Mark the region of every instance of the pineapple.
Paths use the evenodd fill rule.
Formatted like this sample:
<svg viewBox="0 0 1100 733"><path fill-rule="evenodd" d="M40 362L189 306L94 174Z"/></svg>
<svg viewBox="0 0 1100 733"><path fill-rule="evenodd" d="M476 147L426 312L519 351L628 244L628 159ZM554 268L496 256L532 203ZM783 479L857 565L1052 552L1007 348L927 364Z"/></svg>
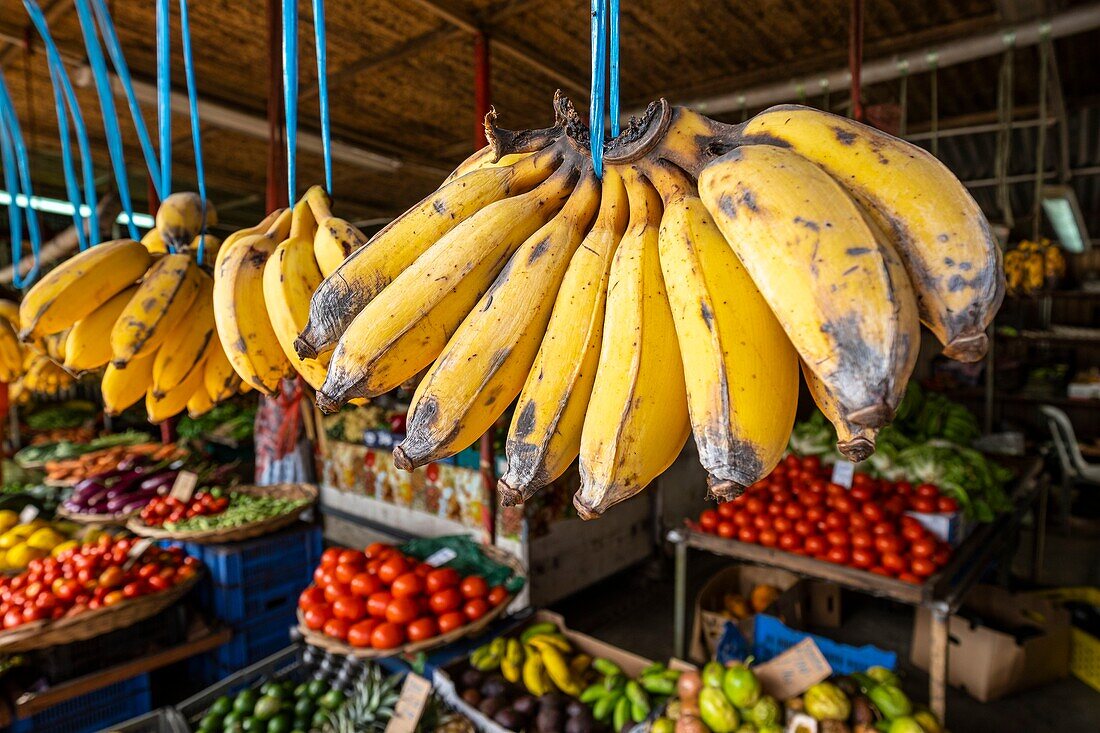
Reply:
<svg viewBox="0 0 1100 733"><path fill-rule="evenodd" d="M388 722L393 715L400 693L398 689L399 678L395 675L386 677L378 665L370 665L368 672L355 688L345 704L332 717L324 729L324 733L369 733L375 731L384 731Z"/></svg>

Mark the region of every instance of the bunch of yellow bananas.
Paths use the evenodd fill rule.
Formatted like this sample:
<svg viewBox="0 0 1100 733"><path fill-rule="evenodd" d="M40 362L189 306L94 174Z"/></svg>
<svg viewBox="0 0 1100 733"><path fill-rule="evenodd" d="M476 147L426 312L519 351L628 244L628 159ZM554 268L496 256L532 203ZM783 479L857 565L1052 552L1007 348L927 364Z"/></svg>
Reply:
<svg viewBox="0 0 1100 733"><path fill-rule="evenodd" d="M314 390L322 387L327 374L328 354L298 356L293 343L307 323L310 299L324 278L336 271L347 255L368 241L364 234L348 222L332 215L329 198L322 187L314 186L289 210L276 211L257 227L235 235L222 246L215 269L213 300L218 334L233 371L243 382L268 395L274 392L283 378L299 374Z"/></svg>
<svg viewBox="0 0 1100 733"><path fill-rule="evenodd" d="M65 372L76 375L105 368L101 383L105 409L115 415L144 398L149 420L156 424L187 409L193 415L201 414L241 389L215 335L212 293L214 280L195 259L204 215L200 199L193 193L174 193L161 203L156 219L157 226L141 243L126 239L105 242L75 256L46 274L26 295L19 307L20 339L39 344ZM212 260L217 253L217 239L207 235L206 253ZM213 205L207 204L206 224L217 222Z"/></svg>
<svg viewBox="0 0 1100 733"><path fill-rule="evenodd" d="M982 212L958 180L938 160L919 148L843 117L796 105L769 109L738 126L723 125L685 108L656 103L606 148L602 179L594 174L585 128L568 101L558 96L554 127L525 132L502 131L486 118L491 145L468 159L439 188L355 251L316 288L295 351L305 359L332 354L316 399L325 411L386 392L425 371L411 403L406 439L394 450L396 465L407 470L453 454L472 444L515 401L500 492L505 503L521 502L558 477L579 454L582 486L573 500L582 516L591 518L640 491L673 462L692 431L714 495L728 497L770 472L786 447L797 403L799 363L815 399L841 432L841 448L854 460L871 454L876 431L891 420L917 358L921 321L941 340L946 355L966 362L981 358L988 344L985 332L1003 297L1004 275L998 249Z"/></svg>
<svg viewBox="0 0 1100 733"><path fill-rule="evenodd" d="M1065 274L1067 262L1059 245L1046 238L1037 241L1023 240L1005 254L1004 265L1008 289L1012 295L1032 295L1044 289L1048 284L1053 285L1056 280Z"/></svg>
<svg viewBox="0 0 1100 733"><path fill-rule="evenodd" d="M17 331L19 327L18 312L18 304L9 300L0 299L0 382L14 384L22 377L25 371L25 351L17 336Z"/></svg>

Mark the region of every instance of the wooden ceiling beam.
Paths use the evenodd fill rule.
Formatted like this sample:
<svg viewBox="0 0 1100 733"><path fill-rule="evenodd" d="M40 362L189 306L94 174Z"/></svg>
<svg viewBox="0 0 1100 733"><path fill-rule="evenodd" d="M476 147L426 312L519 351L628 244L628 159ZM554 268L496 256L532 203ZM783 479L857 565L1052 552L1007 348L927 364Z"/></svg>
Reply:
<svg viewBox="0 0 1100 733"><path fill-rule="evenodd" d="M57 18L64 11L69 8L69 4L64 0L49 0L40 4L45 19L48 24ZM17 43L12 40L6 40L0 50L0 67L5 66L15 52L19 49L21 44ZM33 27L28 17L26 28L30 31L33 31ZM37 35L33 36L37 40Z"/></svg>

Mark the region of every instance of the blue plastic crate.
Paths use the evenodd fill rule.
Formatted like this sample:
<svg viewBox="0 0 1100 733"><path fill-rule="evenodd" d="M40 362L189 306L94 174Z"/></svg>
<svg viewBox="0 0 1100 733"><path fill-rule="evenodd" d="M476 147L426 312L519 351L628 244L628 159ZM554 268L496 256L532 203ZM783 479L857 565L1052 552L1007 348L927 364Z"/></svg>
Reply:
<svg viewBox="0 0 1100 733"><path fill-rule="evenodd" d="M791 629L777 618L766 614L760 614L755 617L753 651L757 662L765 662L769 660L808 637L813 639L836 674L848 674L862 671L872 666L881 666L891 670L895 669L897 664L897 654L871 645L866 645L858 647L840 643L825 637Z"/></svg>
<svg viewBox="0 0 1100 733"><path fill-rule="evenodd" d="M122 681L55 705L29 718L13 720L10 729L10 733L95 733L116 724L147 713L152 710L149 675L142 674L128 680Z"/></svg>
<svg viewBox="0 0 1100 733"><path fill-rule="evenodd" d="M199 558L205 565L214 584L224 586L247 586L252 587L282 582L291 574L303 570L311 573L319 562L323 548L322 531L317 525L298 523L289 529L253 540L228 544L205 545L194 543L168 542L168 546L181 546L188 554Z"/></svg>
<svg viewBox="0 0 1100 733"><path fill-rule="evenodd" d="M288 613L293 616L300 593L311 581L308 573L299 573L287 581L270 587L265 586L253 587L209 585L200 591L200 601L204 607L212 611L217 618L233 626L248 625L252 619L279 612Z"/></svg>
<svg viewBox="0 0 1100 733"><path fill-rule="evenodd" d="M188 664L188 672L191 677L207 684L215 682L284 648L290 643L290 630L296 623L296 601L288 608L276 610L263 616L251 619L233 629L233 638L225 644L209 652L192 658Z"/></svg>

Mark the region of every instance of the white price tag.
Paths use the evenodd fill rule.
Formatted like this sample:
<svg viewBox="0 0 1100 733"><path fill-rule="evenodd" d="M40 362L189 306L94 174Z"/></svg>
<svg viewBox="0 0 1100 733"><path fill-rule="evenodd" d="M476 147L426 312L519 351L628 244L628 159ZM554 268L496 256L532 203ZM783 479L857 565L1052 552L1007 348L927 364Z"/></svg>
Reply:
<svg viewBox="0 0 1100 733"><path fill-rule="evenodd" d="M123 568L127 570L133 566L150 547L154 544L154 540L150 538L142 538L133 543L128 554L128 558Z"/></svg>
<svg viewBox="0 0 1100 733"><path fill-rule="evenodd" d="M19 524L26 524L34 520L39 515L40 511L38 506L31 504L29 504L23 508L19 515Z"/></svg>
<svg viewBox="0 0 1100 733"><path fill-rule="evenodd" d="M445 547L435 552L426 559L425 563L433 567L439 567L454 559L457 555L456 551L451 548Z"/></svg>
<svg viewBox="0 0 1100 733"><path fill-rule="evenodd" d="M832 483L838 484L851 489L853 479L855 472L855 465L848 461L838 461L834 466L831 479Z"/></svg>
<svg viewBox="0 0 1100 733"><path fill-rule="evenodd" d="M395 711L385 729L386 733L414 733L425 708L432 688L430 682L417 674L409 673L406 677Z"/></svg>
<svg viewBox="0 0 1100 733"><path fill-rule="evenodd" d="M198 475L192 472L186 471L180 471L177 476L172 486L169 496L185 504L191 501L198 482Z"/></svg>

